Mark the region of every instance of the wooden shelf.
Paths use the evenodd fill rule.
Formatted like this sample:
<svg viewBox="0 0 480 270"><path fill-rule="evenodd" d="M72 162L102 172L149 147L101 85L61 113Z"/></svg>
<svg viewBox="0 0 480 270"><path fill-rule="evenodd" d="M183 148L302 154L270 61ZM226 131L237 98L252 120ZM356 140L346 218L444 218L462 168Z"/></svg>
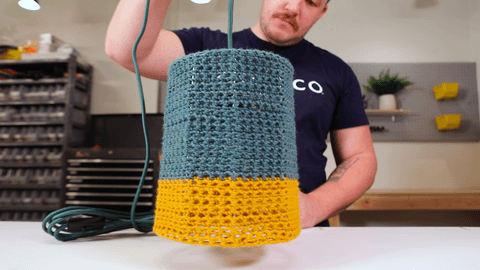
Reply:
<svg viewBox="0 0 480 270"><path fill-rule="evenodd" d="M366 109L365 111L367 115L382 115L386 116L401 115L405 115L411 112L411 110L402 110L404 109L396 110L386 110L370 109Z"/></svg>
<svg viewBox="0 0 480 270"><path fill-rule="evenodd" d="M368 191L358 200L346 209L348 210L480 210L480 190L467 190L462 190L388 190Z"/></svg>
<svg viewBox="0 0 480 270"><path fill-rule="evenodd" d="M365 111L367 115L382 116L391 116L392 118L392 122L395 122L395 117L398 116L402 116L407 114L411 112L411 110L406 110L402 109L396 110L386 110L370 109L366 109Z"/></svg>
<svg viewBox="0 0 480 270"><path fill-rule="evenodd" d="M430 190L369 190L361 197L346 209L348 211L372 211L417 210L455 210L459 211L472 210L480 211L480 189L456 189L452 190L440 189L432 189ZM336 227L340 225L340 217L338 215L329 219L331 226Z"/></svg>

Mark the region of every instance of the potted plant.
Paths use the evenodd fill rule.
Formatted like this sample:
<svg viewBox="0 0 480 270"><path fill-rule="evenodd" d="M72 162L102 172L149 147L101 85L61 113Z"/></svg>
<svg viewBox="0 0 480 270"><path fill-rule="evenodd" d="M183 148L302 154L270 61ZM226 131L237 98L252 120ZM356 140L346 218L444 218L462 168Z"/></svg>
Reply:
<svg viewBox="0 0 480 270"><path fill-rule="evenodd" d="M368 80L368 85L363 85L364 88L369 91L374 93L379 96L379 110L396 110L396 105L395 94L409 85L412 85L413 83L404 78L399 78L397 73L395 76L391 77L388 69L386 73L382 71L378 79L372 76Z"/></svg>

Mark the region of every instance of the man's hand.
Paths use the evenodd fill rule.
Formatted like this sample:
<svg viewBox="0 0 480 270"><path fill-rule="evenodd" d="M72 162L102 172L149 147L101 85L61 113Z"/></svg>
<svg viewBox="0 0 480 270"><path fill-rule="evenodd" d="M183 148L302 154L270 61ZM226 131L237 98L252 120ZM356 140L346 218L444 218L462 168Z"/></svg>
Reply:
<svg viewBox="0 0 480 270"><path fill-rule="evenodd" d="M315 202L314 197L309 195L302 192L299 192L299 203L300 213L301 229L313 227L318 223L321 221L317 221L318 217L319 217L318 206Z"/></svg>
<svg viewBox="0 0 480 270"><path fill-rule="evenodd" d="M331 217L338 215L359 198L368 190L373 183L377 167L377 163L370 132L368 125L337 130L332 131L331 136L332 150L334 154L337 167L326 182L319 187L307 194L299 192L299 203L301 228L309 228Z"/></svg>

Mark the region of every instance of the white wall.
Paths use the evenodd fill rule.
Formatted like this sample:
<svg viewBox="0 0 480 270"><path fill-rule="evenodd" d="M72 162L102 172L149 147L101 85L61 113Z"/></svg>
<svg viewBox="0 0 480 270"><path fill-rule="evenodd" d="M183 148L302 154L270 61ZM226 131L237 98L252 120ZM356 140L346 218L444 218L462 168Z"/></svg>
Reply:
<svg viewBox="0 0 480 270"><path fill-rule="evenodd" d="M311 41L340 56L347 62L446 62L471 61L470 48L470 37L468 13L468 1L459 1L439 0L438 6L430 9L421 10L413 8L414 0L401 1L393 0L384 1L378 0L357 1L345 0L331 0L330 9L318 24L314 26L307 37Z"/></svg>
<svg viewBox="0 0 480 270"><path fill-rule="evenodd" d="M478 88L479 94L480 92L480 1L476 1L470 5L470 14L471 12L470 21L470 29L471 57L477 64L477 76ZM479 105L480 103L480 94L479 95Z"/></svg>

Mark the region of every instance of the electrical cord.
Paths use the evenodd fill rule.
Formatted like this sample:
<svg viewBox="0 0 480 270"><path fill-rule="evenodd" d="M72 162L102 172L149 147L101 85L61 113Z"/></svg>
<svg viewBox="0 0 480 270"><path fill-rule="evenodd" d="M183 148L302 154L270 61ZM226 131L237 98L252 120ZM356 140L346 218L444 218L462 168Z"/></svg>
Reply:
<svg viewBox="0 0 480 270"><path fill-rule="evenodd" d="M142 28L134 44L132 51L132 57L140 96L142 123L146 148L145 163L139 184L132 205L130 213L126 212L107 209L81 206L70 206L54 211L45 217L42 223L42 227L44 231L53 236L58 240L65 241L108 233L131 228L135 228L137 231L146 233L153 231L154 211L139 213L134 212L141 192L148 167L150 156L150 149L148 131L147 133L145 106L143 90L136 54L137 48L146 28L149 10L150 0L146 0L146 4L145 9ZM232 36L233 14L233 6L234 0L229 0L228 45L229 50L233 47Z"/></svg>
<svg viewBox="0 0 480 270"><path fill-rule="evenodd" d="M44 231L53 236L58 240L65 241L102 234L132 228L144 233L152 231L153 225L154 215L153 211L140 213L135 212L139 196L141 192L148 167L150 156L150 148L146 122L145 104L142 84L136 54L138 45L145 31L149 10L150 0L146 0L146 4L145 9L142 28L134 44L132 51L132 57L135 69L141 104L142 125L143 129L146 148L145 163L138 187L132 205L130 213L121 211L99 208L95 208L80 206L70 206L55 211L46 216L42 223L42 227Z"/></svg>

